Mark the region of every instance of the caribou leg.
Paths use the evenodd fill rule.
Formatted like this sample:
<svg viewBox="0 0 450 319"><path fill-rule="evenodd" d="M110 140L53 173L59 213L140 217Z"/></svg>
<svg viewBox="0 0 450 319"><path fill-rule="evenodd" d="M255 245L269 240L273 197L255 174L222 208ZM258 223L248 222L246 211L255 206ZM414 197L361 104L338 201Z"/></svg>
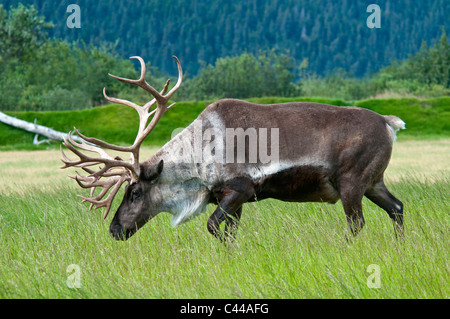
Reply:
<svg viewBox="0 0 450 319"><path fill-rule="evenodd" d="M246 179L240 178L227 183L226 187L222 187L218 193L218 198L219 202L217 207L208 220L207 225L208 231L214 236L223 241L232 238L237 228L241 216L243 203L247 202L250 197L254 195L255 191L252 183ZM226 221L226 225L224 235L220 230L220 224L224 221Z"/></svg>
<svg viewBox="0 0 450 319"><path fill-rule="evenodd" d="M353 196L350 194L346 194L340 197L346 214L347 222L353 235L356 236L363 227L365 223L362 210L362 204L360 196Z"/></svg>
<svg viewBox="0 0 450 319"><path fill-rule="evenodd" d="M403 203L391 194L387 188L382 180L367 190L365 194L366 197L381 208L386 211L393 222L395 232L401 236L403 236Z"/></svg>
<svg viewBox="0 0 450 319"><path fill-rule="evenodd" d="M363 227L365 223L363 215L362 206L362 202L363 192L360 191L361 188L359 182L355 183L350 176L349 178L343 178L341 182L341 186L339 190L341 200L346 216L347 222L354 237L356 236Z"/></svg>
<svg viewBox="0 0 450 319"><path fill-rule="evenodd" d="M239 222L242 211L242 205L234 211L229 205L225 211L221 202L208 220L207 224L207 228L210 233L214 236L222 241L225 241L233 238L236 231L238 227ZM226 224L224 234L220 230L220 225L224 220Z"/></svg>
<svg viewBox="0 0 450 319"><path fill-rule="evenodd" d="M235 234L238 228L240 219L242 212L242 206L235 211L235 213L230 216L229 217L226 221L224 234L226 239L234 239Z"/></svg>

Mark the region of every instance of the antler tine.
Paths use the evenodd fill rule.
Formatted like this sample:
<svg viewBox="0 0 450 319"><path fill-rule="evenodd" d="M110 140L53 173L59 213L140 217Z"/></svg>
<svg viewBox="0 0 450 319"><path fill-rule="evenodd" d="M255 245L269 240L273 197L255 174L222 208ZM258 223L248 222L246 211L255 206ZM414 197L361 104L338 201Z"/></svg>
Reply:
<svg viewBox="0 0 450 319"><path fill-rule="evenodd" d="M97 138L87 137L79 132L75 127L74 129L78 136L79 136L84 140L91 143L96 145L102 147L113 150L124 152L130 152L132 148L131 146L127 147L124 147L108 143L98 139Z"/></svg>
<svg viewBox="0 0 450 319"><path fill-rule="evenodd" d="M130 101L113 97L109 97L106 93L106 88L103 88L103 94L105 98L106 99L111 102L125 105L129 106L135 109L136 111L140 112L141 107L138 105Z"/></svg>
<svg viewBox="0 0 450 319"><path fill-rule="evenodd" d="M70 160L64 153L61 148L64 159L60 160L66 165L62 168L71 167L79 167L90 166L99 164L103 164L106 166L94 174L97 175L101 175L111 168L116 167L122 167L126 168L132 172L132 174L138 176L138 171L136 171L136 167L131 163L123 160L119 160L115 159L110 156L102 149L98 147L94 146L88 145L84 142L80 143L75 142L71 137L71 132L69 132L68 139L64 139L63 145L70 149L73 153L79 157L79 160ZM78 150L77 147L83 150L99 153L100 157L90 157Z"/></svg>
<svg viewBox="0 0 450 319"><path fill-rule="evenodd" d="M168 88L170 81L169 79L160 93L156 90L145 80L146 66L144 61L141 57L137 56L133 56L129 59L138 59L140 63L141 67L141 71L139 79L135 80L116 76L111 74L108 75L118 80L125 83L133 84L137 85L146 91L147 91L153 95L159 106L165 107L168 101L171 97L176 91L181 86L183 73L181 65L179 60L176 56L172 56L176 61L178 69L178 80L174 87L165 95L164 95ZM131 107L136 108L136 104L128 101L114 98L107 97L104 92L105 98L113 102L133 106ZM154 105L155 102L153 100L144 105L144 109L148 110L150 106Z"/></svg>
<svg viewBox="0 0 450 319"><path fill-rule="evenodd" d="M80 144L72 139L72 132L69 132L68 137L70 144L84 150L98 153L102 159L112 159L112 157L107 154L103 149L94 145L90 145L86 144L83 140ZM78 135L78 129L74 128ZM79 154L84 155L83 153L79 152Z"/></svg>
<svg viewBox="0 0 450 319"><path fill-rule="evenodd" d="M176 60L178 71L178 78L177 82L173 88L165 95L166 101L168 101L174 93L178 90L182 83L183 72L181 66L179 59L175 56L172 57Z"/></svg>
<svg viewBox="0 0 450 319"><path fill-rule="evenodd" d="M140 78L136 80L125 78L120 77L113 75L109 73L108 75L120 81L125 83L134 84L139 86L146 91L150 92L155 98L158 102L158 100L163 98L163 96L149 84L145 81L146 66L144 61L141 57L137 56L133 56L129 58L132 59L138 59L140 63L141 67L141 71Z"/></svg>
<svg viewBox="0 0 450 319"><path fill-rule="evenodd" d="M169 78L166 82L166 83L163 88L163 90L159 93L162 95L164 95L167 91L168 87L170 83L170 79Z"/></svg>
<svg viewBox="0 0 450 319"><path fill-rule="evenodd" d="M123 183L129 179L127 174L117 175L112 176L105 180L100 180L100 178L105 176L98 177L92 176L86 176L80 175L77 171L77 176L69 176L77 182L80 187L85 188L91 188L90 197L86 197L79 195L78 196L83 199L83 202L86 201L90 203L90 210L94 206L97 208L103 207L107 208L103 217L105 219L107 216L112 203L113 199ZM94 196L94 191L96 187L102 187L101 191L98 195ZM114 187L105 199L101 200L108 192L114 185Z"/></svg>
<svg viewBox="0 0 450 319"><path fill-rule="evenodd" d="M142 108L146 111L144 112L148 112L148 111L152 105L153 106L156 102L156 100L155 98L145 104ZM168 79L165 84L162 91L159 93L162 95L164 95L167 91L170 81L170 79ZM150 115L154 113L154 111L150 114Z"/></svg>
<svg viewBox="0 0 450 319"><path fill-rule="evenodd" d="M94 205L96 207L94 208L107 207L103 216L103 219L106 219L111 207L113 199L123 183L127 180L126 176L120 176L119 178L115 178L109 183L102 185L103 188L100 194L93 198L89 198L79 195L78 196L84 200ZM106 199L100 200L108 191L113 185L115 187L111 190Z"/></svg>
<svg viewBox="0 0 450 319"><path fill-rule="evenodd" d="M180 86L181 86L182 82L183 73L180 61L179 60L176 56L172 57L176 60L178 71L178 78L177 82L173 88L166 94L168 87L170 83L170 79L167 80L162 91L160 93L162 96L164 100L164 104L162 105L157 105L159 106L165 109L164 110L164 111L168 110L168 109L174 105L175 104L173 104L168 107L167 108L167 103L175 92L177 91ZM155 103L154 99L143 106L143 108L147 111Z"/></svg>

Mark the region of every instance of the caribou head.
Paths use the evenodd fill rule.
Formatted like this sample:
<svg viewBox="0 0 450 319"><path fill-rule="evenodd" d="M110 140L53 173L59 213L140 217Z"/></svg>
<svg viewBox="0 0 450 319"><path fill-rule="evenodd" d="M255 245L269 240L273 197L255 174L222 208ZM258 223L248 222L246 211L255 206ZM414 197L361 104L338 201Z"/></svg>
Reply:
<svg viewBox="0 0 450 319"><path fill-rule="evenodd" d="M106 219L115 196L123 184L127 182L124 198L114 217L110 227L110 235L116 239L127 239L133 234L158 212L158 207L162 200L157 182L164 166L163 160L153 164L148 162L146 166L139 162L139 152L141 144L154 128L160 119L175 103L168 105L170 99L180 86L182 82L182 69L178 58L174 56L178 67L178 81L171 90L167 92L170 80L167 81L162 91L158 93L145 79L146 67L143 58L135 56L130 58L139 60L141 67L140 79L135 80L123 78L108 74L112 77L122 82L137 85L151 94L154 98L142 106L129 101L108 96L104 87L103 92L105 98L112 102L129 106L136 110L139 116L139 130L132 146L120 146L111 144L96 138L86 137L75 128L76 134L83 139L81 143L74 141L70 132L66 140L62 143L79 158L75 160L70 159L61 148L63 166L60 168L76 167L81 168L85 174L78 173L74 176L68 176L76 180L80 187L90 189L90 197L80 196L83 200L90 203L90 209L95 208L105 207L103 218ZM129 161L124 160L118 156L109 155L105 150L109 150L130 153ZM89 156L84 151L97 154L97 156ZM99 193L95 194L96 187L102 188ZM155 104L156 108L152 109Z"/></svg>

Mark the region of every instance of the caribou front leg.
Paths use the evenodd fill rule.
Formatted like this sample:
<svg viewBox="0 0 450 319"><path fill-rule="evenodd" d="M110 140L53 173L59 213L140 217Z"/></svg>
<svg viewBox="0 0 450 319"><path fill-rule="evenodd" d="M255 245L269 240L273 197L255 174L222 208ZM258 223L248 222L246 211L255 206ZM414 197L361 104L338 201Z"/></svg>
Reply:
<svg viewBox="0 0 450 319"><path fill-rule="evenodd" d="M233 237L234 234L237 229L239 221L241 216L243 203L247 202L249 198L254 195L255 191L252 183L248 179L240 178L227 183L225 187L223 187L217 192L218 196L217 197L219 202L217 207L208 220L207 224L207 228L210 233L222 241L225 241ZM224 221L226 221L226 225L224 235L220 230L220 224Z"/></svg>

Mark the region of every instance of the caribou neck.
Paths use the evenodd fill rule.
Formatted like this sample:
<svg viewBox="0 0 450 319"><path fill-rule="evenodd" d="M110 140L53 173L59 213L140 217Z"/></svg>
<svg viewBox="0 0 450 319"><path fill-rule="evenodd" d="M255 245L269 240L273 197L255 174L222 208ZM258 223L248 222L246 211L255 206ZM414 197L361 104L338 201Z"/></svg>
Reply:
<svg viewBox="0 0 450 319"><path fill-rule="evenodd" d="M193 160L193 153L188 153L184 154L182 160L174 154L183 146L179 144L181 139L176 137L164 146L150 159L144 165L154 165L163 159L164 163L164 168L159 178L158 186L161 196L164 200L160 207L160 212L169 212L172 216L171 220L173 227L186 222L200 214L204 211L209 201L211 191L209 186L202 177L203 173L200 165L196 165Z"/></svg>

